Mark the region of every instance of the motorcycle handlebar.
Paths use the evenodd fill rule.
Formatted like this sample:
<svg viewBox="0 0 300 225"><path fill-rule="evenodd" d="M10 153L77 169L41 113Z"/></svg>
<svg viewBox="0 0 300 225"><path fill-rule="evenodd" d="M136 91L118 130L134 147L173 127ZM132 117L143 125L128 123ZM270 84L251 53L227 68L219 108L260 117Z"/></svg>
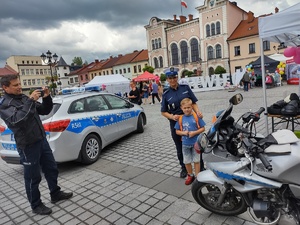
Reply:
<svg viewBox="0 0 300 225"><path fill-rule="evenodd" d="M272 166L266 158L262 153L259 153L258 155L259 159L260 159L267 170L270 171L272 170Z"/></svg>
<svg viewBox="0 0 300 225"><path fill-rule="evenodd" d="M255 113L258 114L259 114L259 115L265 111L265 108L264 107L260 107L260 109Z"/></svg>

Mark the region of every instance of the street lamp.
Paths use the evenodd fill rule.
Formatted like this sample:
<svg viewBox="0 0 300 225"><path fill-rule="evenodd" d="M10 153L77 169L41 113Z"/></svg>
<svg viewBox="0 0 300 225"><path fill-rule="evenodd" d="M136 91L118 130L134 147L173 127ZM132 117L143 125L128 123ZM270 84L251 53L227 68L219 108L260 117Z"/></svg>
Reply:
<svg viewBox="0 0 300 225"><path fill-rule="evenodd" d="M55 95L55 91L54 80L52 70L52 63L57 63L56 62L58 58L58 57L55 52L53 56L52 57L52 53L48 50L46 53L46 56L43 52L41 56L40 56L42 60L42 61L50 66L51 83L52 85L52 94ZM54 61L52 62L52 58Z"/></svg>

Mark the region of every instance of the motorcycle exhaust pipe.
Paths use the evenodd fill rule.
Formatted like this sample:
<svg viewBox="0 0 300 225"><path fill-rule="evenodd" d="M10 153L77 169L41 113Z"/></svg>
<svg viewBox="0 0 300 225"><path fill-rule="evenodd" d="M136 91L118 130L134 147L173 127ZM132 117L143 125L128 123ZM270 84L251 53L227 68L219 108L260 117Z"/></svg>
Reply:
<svg viewBox="0 0 300 225"><path fill-rule="evenodd" d="M248 207L247 211L250 217L256 224L261 225L275 225L279 222L281 215L281 214L278 210L278 215L277 217L274 221L270 222L265 222L267 223L259 221L258 222L258 218L252 214L251 210L250 212L251 208L249 207Z"/></svg>

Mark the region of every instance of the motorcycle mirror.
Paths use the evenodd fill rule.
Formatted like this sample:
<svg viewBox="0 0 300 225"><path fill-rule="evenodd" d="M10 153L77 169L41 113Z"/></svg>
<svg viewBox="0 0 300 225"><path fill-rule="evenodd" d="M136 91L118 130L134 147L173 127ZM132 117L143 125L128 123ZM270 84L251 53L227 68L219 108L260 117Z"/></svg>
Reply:
<svg viewBox="0 0 300 225"><path fill-rule="evenodd" d="M240 104L243 100L243 98L242 93L241 95L240 93L235 95L228 101L234 105Z"/></svg>
<svg viewBox="0 0 300 225"><path fill-rule="evenodd" d="M208 138L206 134L204 133L202 133L198 136L197 141L194 147L198 147L196 148L195 149L197 153L203 152L201 153L205 153L205 151L208 145Z"/></svg>

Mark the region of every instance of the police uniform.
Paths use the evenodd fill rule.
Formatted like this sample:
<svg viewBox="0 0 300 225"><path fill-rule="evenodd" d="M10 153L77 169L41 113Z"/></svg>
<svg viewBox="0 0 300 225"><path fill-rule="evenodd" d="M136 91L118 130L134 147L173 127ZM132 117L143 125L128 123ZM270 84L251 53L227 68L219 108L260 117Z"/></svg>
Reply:
<svg viewBox="0 0 300 225"><path fill-rule="evenodd" d="M198 100L188 85L178 85L177 89L175 89L171 88L171 87L163 93L161 107L161 112L167 112L174 115L181 115L184 113L183 112L180 107L180 103L184 98L188 98L192 100L193 103L196 103ZM178 159L182 168L182 170L185 170L185 165L183 162L182 145L181 136L177 135L176 132L175 128L174 128L177 121L171 120L169 120L170 124L170 127L172 138L176 146L177 154Z"/></svg>

